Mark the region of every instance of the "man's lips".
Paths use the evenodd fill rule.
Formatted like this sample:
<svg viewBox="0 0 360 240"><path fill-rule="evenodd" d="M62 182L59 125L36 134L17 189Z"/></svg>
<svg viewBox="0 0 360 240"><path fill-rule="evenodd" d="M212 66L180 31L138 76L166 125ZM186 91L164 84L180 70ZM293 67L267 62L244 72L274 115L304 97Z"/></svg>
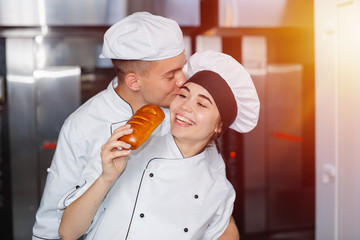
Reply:
<svg viewBox="0 0 360 240"><path fill-rule="evenodd" d="M182 125L188 125L190 126L195 125L195 122L194 122L189 119L178 114L176 116L176 121Z"/></svg>

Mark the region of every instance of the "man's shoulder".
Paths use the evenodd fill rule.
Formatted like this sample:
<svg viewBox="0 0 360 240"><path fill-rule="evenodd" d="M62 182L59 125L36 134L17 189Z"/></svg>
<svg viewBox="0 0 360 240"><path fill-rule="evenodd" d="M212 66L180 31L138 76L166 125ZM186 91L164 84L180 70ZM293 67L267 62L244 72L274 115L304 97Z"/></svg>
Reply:
<svg viewBox="0 0 360 240"><path fill-rule="evenodd" d="M104 109L106 106L107 102L109 102L107 99L109 94L106 89L105 89L93 96L85 102L78 108L68 117L73 118L78 118L84 115L91 115L98 114L99 111Z"/></svg>
<svg viewBox="0 0 360 240"><path fill-rule="evenodd" d="M102 91L91 98L84 103L80 106L72 113L67 117L64 123L64 126L70 127L71 126L75 126L76 128L80 128L85 125L83 124L92 122L92 119L96 119L94 118L99 115L99 111L104 107L103 101L104 102L102 95L103 95L103 91Z"/></svg>

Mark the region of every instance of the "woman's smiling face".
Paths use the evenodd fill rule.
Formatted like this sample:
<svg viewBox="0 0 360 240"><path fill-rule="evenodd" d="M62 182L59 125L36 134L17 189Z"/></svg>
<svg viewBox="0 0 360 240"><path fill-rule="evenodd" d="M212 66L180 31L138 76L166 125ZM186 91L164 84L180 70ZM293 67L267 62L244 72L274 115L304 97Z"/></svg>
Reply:
<svg viewBox="0 0 360 240"><path fill-rule="evenodd" d="M214 134L221 132L221 121L219 112L214 100L207 90L201 86L192 82L187 82L181 87L179 94L175 97L170 106L171 116L171 132L175 138L177 140L182 142L187 141L186 143L192 143L197 146L201 146L205 147Z"/></svg>

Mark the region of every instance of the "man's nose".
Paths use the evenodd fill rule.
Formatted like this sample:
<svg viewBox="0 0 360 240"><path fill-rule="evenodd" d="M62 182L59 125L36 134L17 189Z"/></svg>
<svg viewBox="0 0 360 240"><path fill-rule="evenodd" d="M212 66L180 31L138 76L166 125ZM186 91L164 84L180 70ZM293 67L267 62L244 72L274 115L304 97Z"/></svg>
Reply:
<svg viewBox="0 0 360 240"><path fill-rule="evenodd" d="M176 81L176 86L180 88L186 81L186 79L184 74L181 70L178 74Z"/></svg>

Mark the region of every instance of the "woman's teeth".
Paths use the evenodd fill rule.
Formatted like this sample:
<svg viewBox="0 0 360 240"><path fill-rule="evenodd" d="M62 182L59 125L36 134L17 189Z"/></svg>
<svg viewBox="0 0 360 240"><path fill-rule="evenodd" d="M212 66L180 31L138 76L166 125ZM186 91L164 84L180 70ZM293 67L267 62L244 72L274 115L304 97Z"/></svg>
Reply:
<svg viewBox="0 0 360 240"><path fill-rule="evenodd" d="M176 116L177 121L190 125L194 125L194 122L190 121L190 120L179 115Z"/></svg>

